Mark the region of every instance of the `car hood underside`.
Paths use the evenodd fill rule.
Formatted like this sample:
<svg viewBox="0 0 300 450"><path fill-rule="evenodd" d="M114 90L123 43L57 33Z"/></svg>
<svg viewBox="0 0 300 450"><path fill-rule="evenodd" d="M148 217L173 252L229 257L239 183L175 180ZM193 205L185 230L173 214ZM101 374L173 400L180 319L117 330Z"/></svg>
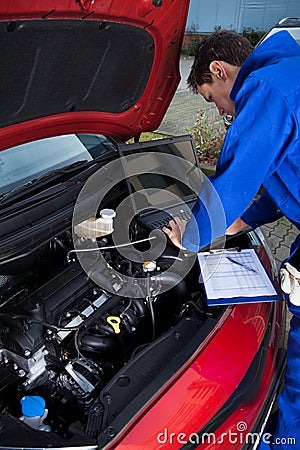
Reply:
<svg viewBox="0 0 300 450"><path fill-rule="evenodd" d="M24 7L24 2L14 3L3 1L0 6L0 51L2 55L0 97L1 101L0 124L1 129L47 118L47 127L51 121L69 123L69 128L65 127L66 132L77 132L80 122L80 131L101 131L124 140L131 136L137 136L143 131L156 129L163 117L179 82L179 58L189 1L159 2L145 0L140 2L113 0L104 2L96 0L92 2L57 0L50 3L54 7L49 10L49 2L39 2L39 8L32 2ZM38 122L38 128L43 128L44 123Z"/></svg>

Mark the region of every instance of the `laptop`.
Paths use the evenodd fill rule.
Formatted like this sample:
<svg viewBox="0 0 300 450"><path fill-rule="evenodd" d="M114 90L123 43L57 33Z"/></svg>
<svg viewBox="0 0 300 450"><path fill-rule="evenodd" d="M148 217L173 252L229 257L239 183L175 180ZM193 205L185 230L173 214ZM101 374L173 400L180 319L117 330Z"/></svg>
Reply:
<svg viewBox="0 0 300 450"><path fill-rule="evenodd" d="M198 194L203 177L201 171L192 136L184 135L185 136L172 137L145 142L140 142L132 144L118 144L119 157L127 157L122 160L124 172L130 195L133 210L139 223L151 230L160 229L168 224L171 218L177 216L188 221L191 215L191 210L197 200Z"/></svg>

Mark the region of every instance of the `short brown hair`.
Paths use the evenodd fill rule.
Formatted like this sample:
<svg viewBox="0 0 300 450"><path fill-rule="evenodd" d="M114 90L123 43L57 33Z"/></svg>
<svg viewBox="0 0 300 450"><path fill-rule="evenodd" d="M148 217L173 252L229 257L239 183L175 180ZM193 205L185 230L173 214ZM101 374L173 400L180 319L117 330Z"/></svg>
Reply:
<svg viewBox="0 0 300 450"><path fill-rule="evenodd" d="M200 42L196 52L195 59L191 69L191 71L187 80L188 87L195 93L197 93L197 86L200 86L205 83L212 84L212 77L209 67L211 62L215 60L224 61L230 64L240 67L253 50L252 44L244 37L235 32L228 30L220 30L206 37Z"/></svg>

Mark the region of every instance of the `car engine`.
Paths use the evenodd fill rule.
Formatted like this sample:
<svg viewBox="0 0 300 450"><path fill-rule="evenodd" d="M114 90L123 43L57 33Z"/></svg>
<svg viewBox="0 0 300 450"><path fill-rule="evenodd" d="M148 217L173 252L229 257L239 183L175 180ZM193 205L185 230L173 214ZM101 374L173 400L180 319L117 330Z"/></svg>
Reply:
<svg viewBox="0 0 300 450"><path fill-rule="evenodd" d="M202 310L199 283L176 280L176 276L167 272L176 258L174 249L170 248L163 256L146 268L144 264L130 261L118 253L117 249L102 250L102 259L95 258L93 265L96 275L102 279L99 287L82 269L73 250L72 233L65 232L45 244L30 262L26 270L5 274L0 277L1 290L0 315L0 386L2 411L22 421L21 400L25 396L39 396L45 400L48 412L47 423L51 432L65 438L71 435L87 435L94 437L99 428L90 426L90 411L98 407L100 395L110 381L139 353L169 330L185 316L196 310L204 317L206 311ZM152 274L156 275L155 282L148 291L148 295L144 295L134 281L138 277L148 283ZM102 238L100 246L109 243L109 238ZM169 283L175 286L170 289L162 289ZM133 282L129 283L124 280L129 276ZM198 278L193 275L189 275L194 280ZM106 421L102 426L108 426Z"/></svg>

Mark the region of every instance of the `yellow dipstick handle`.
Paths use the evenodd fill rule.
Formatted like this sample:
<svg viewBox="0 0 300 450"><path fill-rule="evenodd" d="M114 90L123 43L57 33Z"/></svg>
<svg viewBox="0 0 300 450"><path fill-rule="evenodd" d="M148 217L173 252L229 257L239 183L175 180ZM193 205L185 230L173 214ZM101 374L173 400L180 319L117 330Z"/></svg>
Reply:
<svg viewBox="0 0 300 450"><path fill-rule="evenodd" d="M110 316L108 317L107 318L107 322L113 327L115 334L119 334L120 332L120 325L121 319L119 317L115 316Z"/></svg>

